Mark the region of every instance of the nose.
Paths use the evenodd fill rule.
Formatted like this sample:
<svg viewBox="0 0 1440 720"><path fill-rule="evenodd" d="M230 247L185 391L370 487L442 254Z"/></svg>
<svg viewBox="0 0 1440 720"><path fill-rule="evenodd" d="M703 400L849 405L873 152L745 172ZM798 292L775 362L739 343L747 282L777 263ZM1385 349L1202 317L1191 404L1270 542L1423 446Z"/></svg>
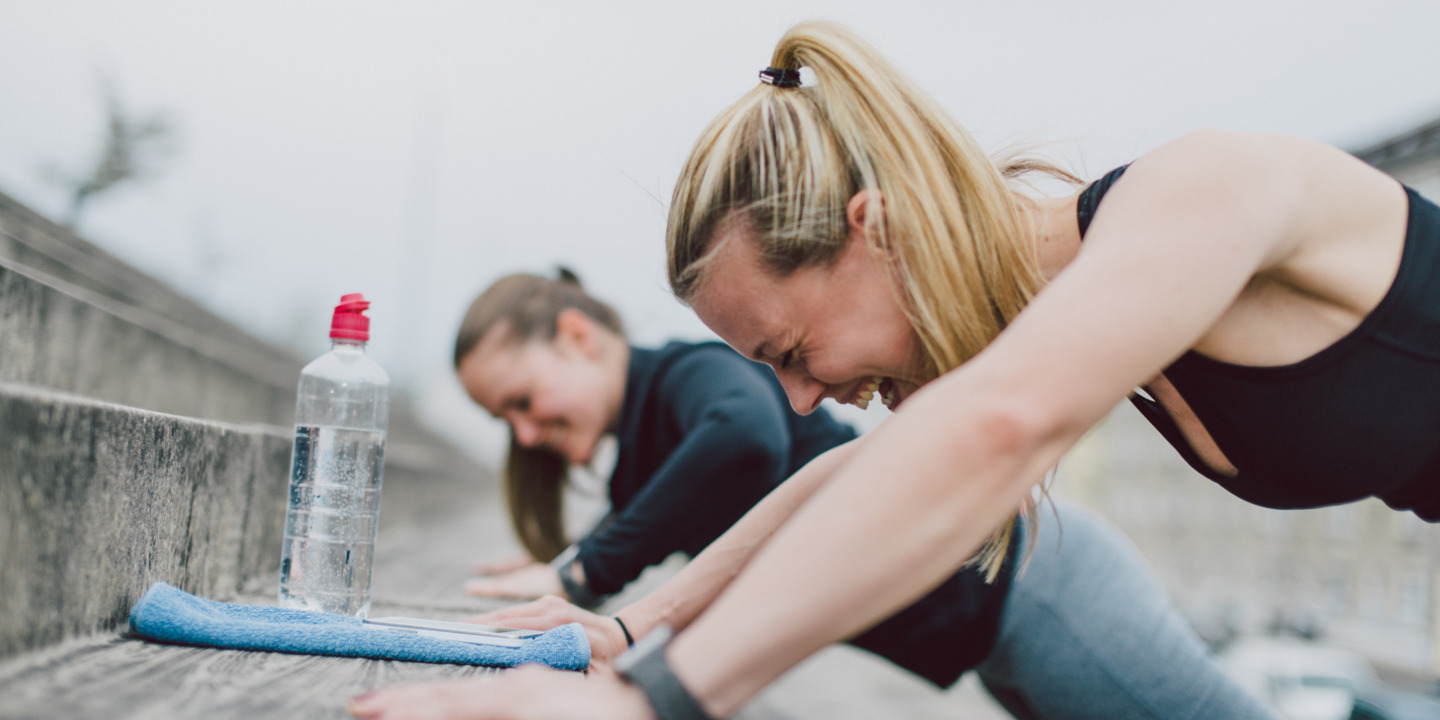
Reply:
<svg viewBox="0 0 1440 720"><path fill-rule="evenodd" d="M540 443L542 435L539 425L532 420L520 415L513 415L508 420L517 443L523 447L535 447Z"/></svg>
<svg viewBox="0 0 1440 720"><path fill-rule="evenodd" d="M806 374L793 371L776 369L776 373L785 391L794 411L802 415L807 415L815 411L819 406L824 396L825 385Z"/></svg>

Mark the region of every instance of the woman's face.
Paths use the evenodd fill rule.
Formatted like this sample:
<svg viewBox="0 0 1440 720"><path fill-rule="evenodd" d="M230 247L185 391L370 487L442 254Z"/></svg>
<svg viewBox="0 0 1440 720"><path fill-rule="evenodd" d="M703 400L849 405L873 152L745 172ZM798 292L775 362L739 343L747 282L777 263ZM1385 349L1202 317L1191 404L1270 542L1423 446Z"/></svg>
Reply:
<svg viewBox="0 0 1440 720"><path fill-rule="evenodd" d="M503 328L492 330L460 363L457 375L471 398L496 417L508 422L517 442L526 448L548 448L575 464L588 464L602 435L612 426L619 408L610 409L610 398L617 396L614 380L597 359L594 343L569 331L563 321L555 339L519 341L504 337Z"/></svg>
<svg viewBox="0 0 1440 720"><path fill-rule="evenodd" d="M928 379L921 346L890 284L891 269L884 255L864 240L863 231L853 229L846 248L832 265L805 267L781 279L765 268L747 222L733 221L722 224L714 242L721 243L690 303L703 322L740 353L773 367L797 413L810 414L826 397L863 407L869 402L867 392L893 409Z"/></svg>

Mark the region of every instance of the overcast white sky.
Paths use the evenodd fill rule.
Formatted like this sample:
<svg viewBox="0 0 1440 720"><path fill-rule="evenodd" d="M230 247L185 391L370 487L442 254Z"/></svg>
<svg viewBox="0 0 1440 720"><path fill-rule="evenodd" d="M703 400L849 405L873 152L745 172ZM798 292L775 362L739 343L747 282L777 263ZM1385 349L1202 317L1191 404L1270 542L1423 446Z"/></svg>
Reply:
<svg viewBox="0 0 1440 720"><path fill-rule="evenodd" d="M862 32L991 148L1014 142L1059 142L1052 150L1091 177L1187 130L1208 126L1299 134L1351 148L1440 116L1440 3L1433 0L1310 0L955 2L497 2L379 1L0 0L0 189L56 218L65 206L64 194L45 178L45 167L80 171L97 151L103 119L99 77L108 74L133 112L163 112L178 130L173 158L159 178L97 198L80 225L81 234L248 327L309 357L324 351L330 307L345 292L362 291L374 301L372 354L461 438L483 426L449 375L453 328L473 296L501 274L567 263L597 295L619 306L639 344L709 334L666 290L663 268L664 207L680 165L705 122L755 84L779 36L793 22L817 16L837 20Z"/></svg>

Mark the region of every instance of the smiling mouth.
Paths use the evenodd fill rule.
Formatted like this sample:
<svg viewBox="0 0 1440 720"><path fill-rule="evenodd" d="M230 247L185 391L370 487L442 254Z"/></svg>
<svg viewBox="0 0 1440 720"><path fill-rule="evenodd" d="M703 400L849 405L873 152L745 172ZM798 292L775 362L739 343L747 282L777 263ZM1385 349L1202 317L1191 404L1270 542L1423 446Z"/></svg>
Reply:
<svg viewBox="0 0 1440 720"><path fill-rule="evenodd" d="M895 390L895 384L893 380L879 376L874 376L862 384L857 393L850 403L863 410L867 409L874 397L879 394L882 402L887 408L893 411L898 404L899 399Z"/></svg>

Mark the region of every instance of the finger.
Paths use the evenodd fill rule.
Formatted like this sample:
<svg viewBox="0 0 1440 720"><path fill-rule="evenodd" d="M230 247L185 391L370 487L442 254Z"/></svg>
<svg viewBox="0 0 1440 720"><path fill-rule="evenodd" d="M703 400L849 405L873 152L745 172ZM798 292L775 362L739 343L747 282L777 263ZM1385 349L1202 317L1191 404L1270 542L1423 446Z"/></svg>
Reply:
<svg viewBox="0 0 1440 720"><path fill-rule="evenodd" d="M471 595L485 597L504 597L497 592L497 582L487 579L472 579L466 581L463 586L466 593Z"/></svg>
<svg viewBox="0 0 1440 720"><path fill-rule="evenodd" d="M476 562L471 565L472 574L479 576L486 576L502 574L508 571L505 567L497 563L480 562Z"/></svg>
<svg viewBox="0 0 1440 720"><path fill-rule="evenodd" d="M475 596L517 599L534 599L538 594L516 585L518 584L508 579L482 578L477 578L466 581L464 588L467 593Z"/></svg>
<svg viewBox="0 0 1440 720"><path fill-rule="evenodd" d="M495 575L508 573L536 563L526 552L515 556L494 561L478 561L472 564L472 571L477 575Z"/></svg>
<svg viewBox="0 0 1440 720"><path fill-rule="evenodd" d="M542 623L550 623L544 629L569 622L583 622L588 613L555 596L545 596L540 599L495 610L469 618L465 622L522 627L519 622Z"/></svg>
<svg viewBox="0 0 1440 720"><path fill-rule="evenodd" d="M463 622L486 625L492 625L533 630L548 630L560 625L565 624L569 621L546 614L520 614L492 612L466 618Z"/></svg>
<svg viewBox="0 0 1440 720"><path fill-rule="evenodd" d="M541 614L527 607L533 603L524 604L487 612L466 618L465 622L482 624L499 625L506 625L518 620L532 619Z"/></svg>
<svg viewBox="0 0 1440 720"><path fill-rule="evenodd" d="M416 683L389 687L353 698L346 708L355 717L367 720L437 720L441 718L472 718L476 720L490 716L485 711L481 687L489 678L458 681Z"/></svg>

